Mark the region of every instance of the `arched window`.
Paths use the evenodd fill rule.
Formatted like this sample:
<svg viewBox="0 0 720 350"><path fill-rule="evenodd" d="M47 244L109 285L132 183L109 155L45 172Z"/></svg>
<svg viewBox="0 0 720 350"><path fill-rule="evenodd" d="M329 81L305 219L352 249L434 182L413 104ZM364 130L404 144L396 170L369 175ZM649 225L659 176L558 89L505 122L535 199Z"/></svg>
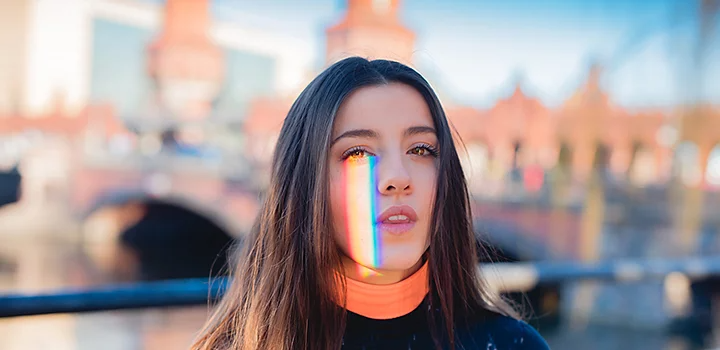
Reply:
<svg viewBox="0 0 720 350"><path fill-rule="evenodd" d="M488 172L490 159L489 148L486 143L479 141L473 141L466 146L467 153L465 157L461 157L462 163L471 192L477 192L473 189L482 188L483 181L486 177Z"/></svg>
<svg viewBox="0 0 720 350"><path fill-rule="evenodd" d="M713 148L710 153L708 158L708 162L705 175L707 184L712 187L716 189L720 189L720 144L716 144Z"/></svg>
<svg viewBox="0 0 720 350"><path fill-rule="evenodd" d="M569 145L562 141L560 148L558 156L558 160L557 164L560 168L567 169L571 168L572 162L572 152Z"/></svg>
<svg viewBox="0 0 720 350"><path fill-rule="evenodd" d="M594 154L594 159L593 163L594 167L598 170L605 170L609 167L610 161L611 152L609 147L605 144L600 142L596 146Z"/></svg>
<svg viewBox="0 0 720 350"><path fill-rule="evenodd" d="M489 158L489 151L487 145L483 143L472 143L468 148L468 153L470 164L471 169L473 173L480 176L484 175L486 171Z"/></svg>
<svg viewBox="0 0 720 350"><path fill-rule="evenodd" d="M657 181L658 174L657 173L657 164L653 150L648 146L637 143L633 147L633 151L632 158L629 170L629 176L631 183L637 186L645 186L653 183Z"/></svg>
<svg viewBox="0 0 720 350"><path fill-rule="evenodd" d="M512 169L516 169L521 168L526 164L524 164L523 153L523 145L521 141L518 140L513 143Z"/></svg>
<svg viewBox="0 0 720 350"><path fill-rule="evenodd" d="M698 146L690 141L684 141L676 147L673 161L674 175L680 179L686 186L693 186L699 184L702 178L702 175L700 170L699 153Z"/></svg>

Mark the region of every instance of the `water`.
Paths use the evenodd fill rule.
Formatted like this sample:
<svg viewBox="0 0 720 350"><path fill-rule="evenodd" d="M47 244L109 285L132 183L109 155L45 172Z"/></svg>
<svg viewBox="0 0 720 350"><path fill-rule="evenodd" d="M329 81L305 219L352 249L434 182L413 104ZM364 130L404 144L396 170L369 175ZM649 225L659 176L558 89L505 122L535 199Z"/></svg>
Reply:
<svg viewBox="0 0 720 350"><path fill-rule="evenodd" d="M187 348L207 317L208 306L154 309L76 314L48 315L0 319L0 350L53 349L61 350L118 349L126 350L181 349ZM121 281L111 272L117 252L111 243L82 243L72 224L59 230L62 214L46 210L33 211L37 215L12 215L13 225L0 219L0 293L31 293L67 288L83 288ZM664 318L662 288L660 281L628 285L600 284L577 284L565 286L564 295L572 301L563 303L563 324L553 330L540 325L539 330L554 350L587 349L689 350L709 348L692 345L687 339L664 332L658 322ZM625 229L603 223L607 218L599 218L600 230L600 255L611 257L667 256L667 248L658 244L664 240L663 231ZM21 230L23 223L29 223L32 229ZM62 235L50 234L49 231L64 231ZM557 227L547 224L556 233ZM720 344L711 340L708 344Z"/></svg>
<svg viewBox="0 0 720 350"><path fill-rule="evenodd" d="M130 350L183 349L188 347L208 315L208 306L102 312L70 315L62 314L0 319L0 350L50 349L59 350ZM37 239L25 241L14 240L1 245L0 256L3 263L0 268L0 292L38 292L70 287L82 288L114 281L98 268L94 257L87 253L97 247ZM568 324L553 330L539 328L553 349L597 349L678 350L693 349L688 342L659 331L628 327L604 326L598 324L584 325L579 321L573 321L574 325Z"/></svg>
<svg viewBox="0 0 720 350"><path fill-rule="evenodd" d="M101 312L94 313L46 315L0 319L0 350L46 349L61 350L86 350L180 349L187 348L207 317L208 306ZM67 288L84 288L116 281L98 267L97 258L88 253L94 250L109 252L107 247L87 246L35 238L30 240L5 240L0 248L0 293L35 293Z"/></svg>
<svg viewBox="0 0 720 350"><path fill-rule="evenodd" d="M26 317L11 319L0 319L0 349L7 350L45 349L62 350L116 350L188 349L194 337L201 326L207 314L207 307L193 307L173 309L151 309L139 311L118 311L72 315L49 315Z"/></svg>

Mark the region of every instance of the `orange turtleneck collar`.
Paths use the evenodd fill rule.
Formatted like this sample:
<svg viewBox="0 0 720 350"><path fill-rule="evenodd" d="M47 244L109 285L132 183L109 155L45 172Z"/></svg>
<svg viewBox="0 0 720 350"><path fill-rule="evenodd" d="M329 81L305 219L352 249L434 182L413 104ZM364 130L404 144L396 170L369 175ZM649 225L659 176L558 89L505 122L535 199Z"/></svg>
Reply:
<svg viewBox="0 0 720 350"><path fill-rule="evenodd" d="M373 319L390 319L399 317L407 314L411 312L420 305L427 294L429 290L428 281L428 262L426 261L418 271L401 281L393 284L385 285L380 285L370 284L346 278L347 288L347 310L360 315Z"/></svg>

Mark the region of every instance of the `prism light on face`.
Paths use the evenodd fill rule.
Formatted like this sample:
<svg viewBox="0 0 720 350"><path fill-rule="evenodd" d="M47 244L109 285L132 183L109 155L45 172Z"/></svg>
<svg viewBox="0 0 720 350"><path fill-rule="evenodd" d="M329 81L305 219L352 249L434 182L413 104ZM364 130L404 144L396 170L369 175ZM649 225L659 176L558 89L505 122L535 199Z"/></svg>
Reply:
<svg viewBox="0 0 720 350"><path fill-rule="evenodd" d="M380 266L380 240L376 222L377 214L377 182L376 167L377 161L375 157L368 157L363 159L355 160L348 159L345 163L345 173L346 177L344 186L345 192L347 226L346 230L348 237L350 255L356 260L360 274L366 277L374 273L373 268Z"/></svg>

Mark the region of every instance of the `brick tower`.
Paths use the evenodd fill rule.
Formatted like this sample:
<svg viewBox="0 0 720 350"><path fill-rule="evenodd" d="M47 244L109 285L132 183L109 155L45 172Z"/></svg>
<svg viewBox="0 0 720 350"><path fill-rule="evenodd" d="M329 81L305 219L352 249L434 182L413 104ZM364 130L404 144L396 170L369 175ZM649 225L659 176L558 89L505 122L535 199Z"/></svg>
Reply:
<svg viewBox="0 0 720 350"><path fill-rule="evenodd" d="M166 0L163 26L160 34L148 49L148 70L155 84L156 101L164 111L170 114L175 120L197 120L208 116L212 100L216 97L222 81L224 64L221 50L213 44L207 36L211 21L209 8L210 0Z"/></svg>
<svg viewBox="0 0 720 350"><path fill-rule="evenodd" d="M328 28L326 32L327 41L326 52L326 65L349 56L357 55L373 59L380 58L392 59L411 65L415 41L415 33L402 24L399 17L401 0L347 0L347 11L343 19L337 24Z"/></svg>

